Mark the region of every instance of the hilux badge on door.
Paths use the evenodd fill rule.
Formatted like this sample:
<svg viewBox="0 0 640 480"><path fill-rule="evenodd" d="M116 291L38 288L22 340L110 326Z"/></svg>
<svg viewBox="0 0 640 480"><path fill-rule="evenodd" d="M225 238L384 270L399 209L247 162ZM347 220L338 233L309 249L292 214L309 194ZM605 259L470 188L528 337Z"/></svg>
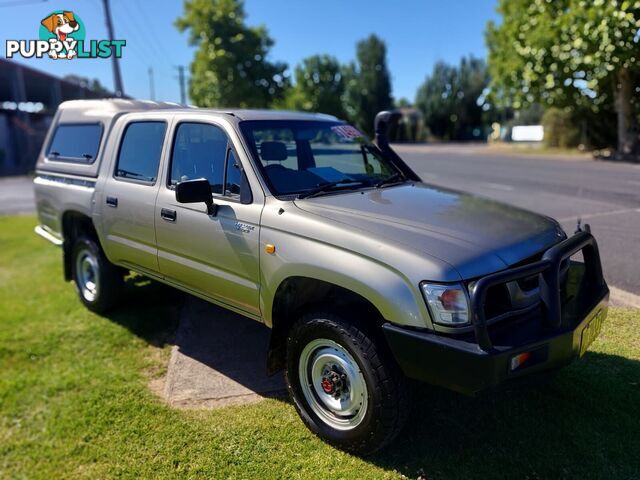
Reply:
<svg viewBox="0 0 640 480"><path fill-rule="evenodd" d="M240 231L244 233L249 233L255 229L255 227L254 226L238 222L235 223L235 228Z"/></svg>

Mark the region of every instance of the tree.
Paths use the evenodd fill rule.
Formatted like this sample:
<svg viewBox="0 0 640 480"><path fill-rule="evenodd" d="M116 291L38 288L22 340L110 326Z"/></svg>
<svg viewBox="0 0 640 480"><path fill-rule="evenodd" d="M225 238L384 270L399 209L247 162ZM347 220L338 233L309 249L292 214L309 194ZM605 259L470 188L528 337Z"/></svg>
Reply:
<svg viewBox="0 0 640 480"><path fill-rule="evenodd" d="M245 23L246 17L242 0L185 0L183 16L177 19L175 24L181 32L189 31L189 44L198 48L191 66L191 77L189 89L191 99L199 106L216 107L269 107L272 102L282 98L288 85L288 80L285 74L287 65L279 62L273 63L267 60L268 54L273 42L264 27L248 27Z"/></svg>
<svg viewBox="0 0 640 480"><path fill-rule="evenodd" d="M462 59L457 67L441 62L435 64L432 73L418 90L416 97L416 106L423 114L425 123L429 128L432 134L437 137L449 140L463 140L478 137L482 132L482 128L485 123L484 117L489 105L485 103L485 91L489 82L487 67L484 61L471 56Z"/></svg>
<svg viewBox="0 0 640 480"><path fill-rule="evenodd" d="M347 113L351 121L364 131L371 135L373 131L373 124L376 114L380 111L391 108L392 104L390 75L386 63L386 47L383 41L373 34L366 39L359 42L356 47L357 65L352 63L343 69L343 74L346 84L344 101L347 107Z"/></svg>
<svg viewBox="0 0 640 480"><path fill-rule="evenodd" d="M395 102L395 107L398 108L407 108L412 106L410 101L406 98L402 97Z"/></svg>
<svg viewBox="0 0 640 480"><path fill-rule="evenodd" d="M288 109L318 112L334 115L340 118L346 118L346 113L342 102L345 89L341 66L335 58L328 55L314 55L303 60L301 65L297 66L295 70L295 85L289 91L283 105Z"/></svg>
<svg viewBox="0 0 640 480"><path fill-rule="evenodd" d="M640 75L639 49L640 1L604 0L500 0L498 10L502 17L500 26L490 22L487 31L487 41L489 49L489 66L492 77L492 97L500 103L517 109L535 102L568 110L574 113L591 112L595 113L606 112L611 105L617 113L617 143L620 156L629 156L637 146L638 139L634 129L640 106L634 98L633 89Z"/></svg>

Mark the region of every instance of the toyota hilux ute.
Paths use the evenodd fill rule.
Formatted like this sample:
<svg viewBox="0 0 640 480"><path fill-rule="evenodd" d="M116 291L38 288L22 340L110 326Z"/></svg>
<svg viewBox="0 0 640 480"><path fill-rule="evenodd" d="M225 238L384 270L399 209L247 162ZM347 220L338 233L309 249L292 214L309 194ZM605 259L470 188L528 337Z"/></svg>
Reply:
<svg viewBox="0 0 640 480"><path fill-rule="evenodd" d="M409 409L408 378L469 394L490 390L559 367L582 355L597 335L606 316L609 292L603 277L597 244L586 225L568 237L555 220L501 203L424 183L391 148L385 135L395 114L383 111L376 117L374 142L370 142L358 129L328 115L273 111L196 109L170 104L119 99L63 102L56 114L38 160L34 183L39 221L35 232L61 247L65 279L73 281L83 304L100 314L117 305L125 274L134 271L259 321L272 328L266 370L271 374L284 369L291 400L307 427L330 443L353 452L370 453L388 444L399 433Z"/></svg>

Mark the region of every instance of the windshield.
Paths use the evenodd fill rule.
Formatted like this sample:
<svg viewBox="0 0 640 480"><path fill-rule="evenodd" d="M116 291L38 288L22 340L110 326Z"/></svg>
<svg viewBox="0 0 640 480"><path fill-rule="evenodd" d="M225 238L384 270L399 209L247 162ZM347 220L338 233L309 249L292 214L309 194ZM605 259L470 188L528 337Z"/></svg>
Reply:
<svg viewBox="0 0 640 480"><path fill-rule="evenodd" d="M274 195L279 196L304 194L326 184L333 184L330 191L335 191L372 186L399 172L376 148L369 144L365 136L355 128L344 123L325 121L243 121L241 128L260 165Z"/></svg>

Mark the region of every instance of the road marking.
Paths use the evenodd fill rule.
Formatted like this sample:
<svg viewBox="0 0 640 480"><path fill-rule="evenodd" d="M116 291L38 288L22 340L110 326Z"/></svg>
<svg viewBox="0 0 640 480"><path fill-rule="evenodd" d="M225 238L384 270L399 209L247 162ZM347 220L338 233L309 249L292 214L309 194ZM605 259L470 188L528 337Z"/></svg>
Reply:
<svg viewBox="0 0 640 480"><path fill-rule="evenodd" d="M511 186L497 183L484 183L485 186L494 189L506 191L512 191L515 189Z"/></svg>
<svg viewBox="0 0 640 480"><path fill-rule="evenodd" d="M631 307L640 308L640 296L634 294L618 288L617 287L609 286L610 292L610 297L611 301L624 306Z"/></svg>
<svg viewBox="0 0 640 480"><path fill-rule="evenodd" d="M640 208L633 208L631 209L622 209L603 212L599 212L590 214L580 214L569 217L558 219L559 222L564 222L574 220L578 218L585 220L598 217L610 215L616 215L620 214L633 213L635 212L640 213Z"/></svg>

